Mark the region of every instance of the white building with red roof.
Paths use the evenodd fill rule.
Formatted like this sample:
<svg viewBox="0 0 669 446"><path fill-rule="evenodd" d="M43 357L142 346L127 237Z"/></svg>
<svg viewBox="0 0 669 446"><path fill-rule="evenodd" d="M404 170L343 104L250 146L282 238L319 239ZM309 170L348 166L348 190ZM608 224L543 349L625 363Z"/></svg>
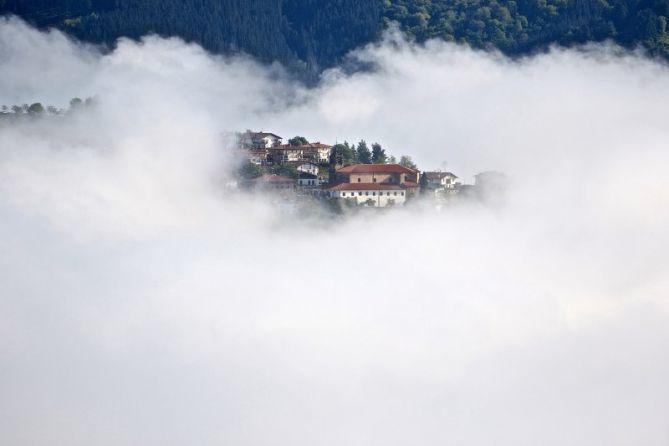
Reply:
<svg viewBox="0 0 669 446"><path fill-rule="evenodd" d="M325 189L327 194L330 198L346 200L356 204L377 207L385 207L391 205L403 205L411 197L417 194L419 190L420 172L397 164L357 164L339 169L335 172L333 184Z"/></svg>

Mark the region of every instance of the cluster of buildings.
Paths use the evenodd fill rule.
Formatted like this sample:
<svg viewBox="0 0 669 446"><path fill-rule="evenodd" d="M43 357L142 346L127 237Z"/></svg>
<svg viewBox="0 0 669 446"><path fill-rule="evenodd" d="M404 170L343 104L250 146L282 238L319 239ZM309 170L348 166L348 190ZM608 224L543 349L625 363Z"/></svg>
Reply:
<svg viewBox="0 0 669 446"><path fill-rule="evenodd" d="M459 195L472 195L478 184L490 183L490 179L501 181L498 173L490 172L476 175L477 185L462 185L454 173L437 171L423 172L398 164L355 164L347 166L336 165L332 153L332 146L320 143L309 143L297 145L283 144L280 136L270 133L249 131L239 135L239 152L245 156L247 161L258 166L267 167L287 165L294 167L298 175L297 179L275 174L265 174L254 179L251 186L258 190L278 192L283 196L302 194L336 201L343 205L355 206L382 207L401 205L420 195L439 201L449 200ZM327 176L319 174L327 171Z"/></svg>
<svg viewBox="0 0 669 446"><path fill-rule="evenodd" d="M332 146L318 142L295 145L283 143L283 139L279 136L272 133L247 131L244 133L240 134L238 138L239 150L246 155L250 162L262 166L276 164L285 165L283 164L292 165L300 163L312 163L316 165L327 165L330 160Z"/></svg>

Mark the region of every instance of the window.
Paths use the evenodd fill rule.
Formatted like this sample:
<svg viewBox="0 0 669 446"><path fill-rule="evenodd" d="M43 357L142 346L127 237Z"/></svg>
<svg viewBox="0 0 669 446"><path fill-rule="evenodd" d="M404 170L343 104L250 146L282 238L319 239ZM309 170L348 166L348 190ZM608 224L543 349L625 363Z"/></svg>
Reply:
<svg viewBox="0 0 669 446"><path fill-rule="evenodd" d="M397 196L397 192L392 193L395 195L393 196Z"/></svg>
<svg viewBox="0 0 669 446"><path fill-rule="evenodd" d="M359 177L358 176L357 180L360 184L361 181L361 178Z"/></svg>
<svg viewBox="0 0 669 446"><path fill-rule="evenodd" d="M362 192L358 192L358 195L361 196L362 196Z"/></svg>
<svg viewBox="0 0 669 446"><path fill-rule="evenodd" d="M404 196L404 192L401 192L401 196Z"/></svg>
<svg viewBox="0 0 669 446"><path fill-rule="evenodd" d="M346 196L346 193L344 192L342 192L342 196Z"/></svg>
<svg viewBox="0 0 669 446"><path fill-rule="evenodd" d="M369 194L369 192L365 192L365 195L368 196Z"/></svg>
<svg viewBox="0 0 669 446"><path fill-rule="evenodd" d="M377 180L374 176L373 181L375 184L377 181Z"/></svg>
<svg viewBox="0 0 669 446"><path fill-rule="evenodd" d="M371 195L376 196L376 193L374 192L371 193L373 194Z"/></svg>

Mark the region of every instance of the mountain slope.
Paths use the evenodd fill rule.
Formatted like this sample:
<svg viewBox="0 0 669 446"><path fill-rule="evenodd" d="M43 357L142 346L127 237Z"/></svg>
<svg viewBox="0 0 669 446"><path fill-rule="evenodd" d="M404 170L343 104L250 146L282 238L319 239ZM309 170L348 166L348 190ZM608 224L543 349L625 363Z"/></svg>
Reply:
<svg viewBox="0 0 669 446"><path fill-rule="evenodd" d="M669 58L669 0L0 0L0 13L16 14L40 27L55 26L83 40L112 45L121 36L137 38L148 33L170 36L174 35L199 43L209 50L217 53L246 52L265 62L277 60L297 72L314 75L324 68L335 65L351 49L375 39L383 27L397 21L403 31L420 41L436 38L465 43L477 48L497 48L510 55L520 55L555 44L567 45L611 39L626 47L643 46L653 55Z"/></svg>

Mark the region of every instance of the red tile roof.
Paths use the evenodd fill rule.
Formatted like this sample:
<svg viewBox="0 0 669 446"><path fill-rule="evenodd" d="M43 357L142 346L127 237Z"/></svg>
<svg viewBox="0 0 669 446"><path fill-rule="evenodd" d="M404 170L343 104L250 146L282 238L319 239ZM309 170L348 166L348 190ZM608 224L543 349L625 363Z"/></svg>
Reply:
<svg viewBox="0 0 669 446"><path fill-rule="evenodd" d="M325 188L332 191L357 191L386 190L401 190L406 189L399 185L386 184L372 183L343 183L332 186Z"/></svg>
<svg viewBox="0 0 669 446"><path fill-rule="evenodd" d="M350 166L344 167L337 170L337 173L357 173L361 174L368 173L398 173L413 174L418 171L396 164L356 164Z"/></svg>
<svg viewBox="0 0 669 446"><path fill-rule="evenodd" d="M289 182L292 183L295 181L290 178L278 175L271 175L265 174L267 175L262 175L262 176L255 179L256 182L269 183L285 183Z"/></svg>
<svg viewBox="0 0 669 446"><path fill-rule="evenodd" d="M332 146L318 142L314 143L311 143L295 146L288 144L283 144L279 146L270 148L272 150L294 150L317 149L330 149Z"/></svg>

